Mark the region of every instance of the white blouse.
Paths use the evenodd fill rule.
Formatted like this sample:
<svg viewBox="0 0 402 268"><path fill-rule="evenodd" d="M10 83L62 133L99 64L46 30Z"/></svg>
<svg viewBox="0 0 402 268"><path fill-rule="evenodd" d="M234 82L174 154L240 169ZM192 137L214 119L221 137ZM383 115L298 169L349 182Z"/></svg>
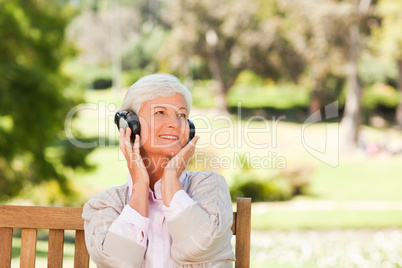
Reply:
<svg viewBox="0 0 402 268"><path fill-rule="evenodd" d="M127 204L120 215L112 224L109 228L109 231L116 234L124 237L142 246L147 248L143 265L143 267L174 267L174 262L171 255L170 249L172 244L172 240L167 225L167 221L171 221L181 214L185 210L196 203L183 189L176 192L171 201L168 207L163 204L161 190L161 179L154 184L154 192L149 188L149 207L148 218L143 216ZM128 184L127 191L128 200L130 199L133 185L130 173L127 177ZM187 178L184 171L179 178L182 185Z"/></svg>

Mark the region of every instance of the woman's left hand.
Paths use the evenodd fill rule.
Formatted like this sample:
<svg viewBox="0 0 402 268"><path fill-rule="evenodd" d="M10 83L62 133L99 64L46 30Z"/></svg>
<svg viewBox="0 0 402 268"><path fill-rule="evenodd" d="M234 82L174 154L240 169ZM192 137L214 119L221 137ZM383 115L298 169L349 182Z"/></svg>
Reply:
<svg viewBox="0 0 402 268"><path fill-rule="evenodd" d="M164 169L164 174L170 175L174 176L178 178L187 167L187 166L191 159L195 151L195 147L197 142L199 138L199 136L195 136L194 138L181 149L179 153L178 153L169 161Z"/></svg>
<svg viewBox="0 0 402 268"><path fill-rule="evenodd" d="M169 206L171 200L176 192L182 188L181 184L178 178L186 168L192 157L194 153L196 144L200 136L195 136L187 145L182 148L178 154L171 158L164 169L163 178L162 176L161 186L163 202L165 206Z"/></svg>

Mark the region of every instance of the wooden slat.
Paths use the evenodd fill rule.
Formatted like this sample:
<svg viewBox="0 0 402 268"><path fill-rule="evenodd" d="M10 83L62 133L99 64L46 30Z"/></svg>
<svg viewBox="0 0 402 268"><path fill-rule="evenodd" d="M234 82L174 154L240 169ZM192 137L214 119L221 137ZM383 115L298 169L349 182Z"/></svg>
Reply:
<svg viewBox="0 0 402 268"><path fill-rule="evenodd" d="M43 229L53 229L76 230L83 230L84 221L81 217L82 212L82 208L54 207L21 206L16 206L0 205L0 227L11 227Z"/></svg>
<svg viewBox="0 0 402 268"><path fill-rule="evenodd" d="M86 248L85 241L84 231L78 230L76 231L75 242L75 246L74 263L74 267L77 268L88 268L89 266L89 256L88 252Z"/></svg>
<svg viewBox="0 0 402 268"><path fill-rule="evenodd" d="M37 229L22 229L21 245L20 266L22 268L31 268L35 267L36 248L37 236Z"/></svg>
<svg viewBox="0 0 402 268"><path fill-rule="evenodd" d="M64 237L64 230L55 230L51 229L49 232L48 253L48 267L51 268L62 268L63 264L63 259Z"/></svg>
<svg viewBox="0 0 402 268"><path fill-rule="evenodd" d="M236 219L237 213L235 212L233 212L233 223L231 228L233 235L236 235Z"/></svg>
<svg viewBox="0 0 402 268"><path fill-rule="evenodd" d="M236 259L235 268L248 268L250 265L250 246L251 224L251 198L238 198L237 201L236 226Z"/></svg>
<svg viewBox="0 0 402 268"><path fill-rule="evenodd" d="M0 228L0 267L9 268L11 264L12 243L13 228Z"/></svg>

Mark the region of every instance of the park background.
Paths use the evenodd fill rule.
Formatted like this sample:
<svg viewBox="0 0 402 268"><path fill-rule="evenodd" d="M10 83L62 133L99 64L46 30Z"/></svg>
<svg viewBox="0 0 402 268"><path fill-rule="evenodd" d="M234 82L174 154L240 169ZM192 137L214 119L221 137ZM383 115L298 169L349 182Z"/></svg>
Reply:
<svg viewBox="0 0 402 268"><path fill-rule="evenodd" d="M205 146L197 150L198 157L190 163L189 170L212 169L224 175L230 187L232 198L247 196L253 198L252 218L251 267L402 267L402 199L401 190L402 131L402 2L390 0L303 0L224 0L220 1L106 0L0 0L0 201L4 204L67 206L81 206L93 195L109 187L125 183L127 174L125 160L119 152L116 128L112 119L129 86L144 75L158 72L175 74L193 93L193 107L190 115ZM43 233L38 244L39 267L47 252L46 239L47 233ZM16 231L13 247L14 262L18 262L20 239ZM72 253L71 244L67 243L65 253L68 258ZM263 167L253 160L265 159Z"/></svg>

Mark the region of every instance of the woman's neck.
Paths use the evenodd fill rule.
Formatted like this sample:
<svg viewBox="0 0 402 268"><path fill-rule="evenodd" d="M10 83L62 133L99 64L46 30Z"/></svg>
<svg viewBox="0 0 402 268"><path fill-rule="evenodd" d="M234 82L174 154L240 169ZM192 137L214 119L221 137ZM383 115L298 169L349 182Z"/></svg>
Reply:
<svg viewBox="0 0 402 268"><path fill-rule="evenodd" d="M164 172L164 168L170 159L165 156L158 156L148 155L145 153L141 152L142 158L143 156L144 163L147 168L148 173L150 182L149 181L149 186L152 191L154 191L154 186L157 181L162 178Z"/></svg>

